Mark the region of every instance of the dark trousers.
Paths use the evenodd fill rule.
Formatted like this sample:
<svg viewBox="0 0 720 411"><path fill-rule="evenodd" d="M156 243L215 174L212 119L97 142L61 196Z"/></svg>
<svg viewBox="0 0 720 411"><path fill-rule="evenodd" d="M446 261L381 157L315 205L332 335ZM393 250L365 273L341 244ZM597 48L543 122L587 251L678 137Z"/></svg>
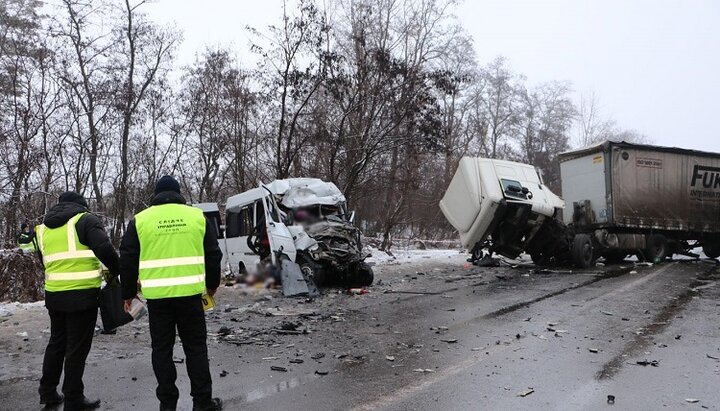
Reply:
<svg viewBox="0 0 720 411"><path fill-rule="evenodd" d="M209 367L206 338L207 333L206 328L205 317L200 295L195 296L148 300L149 321L152 344L152 365L158 384L156 394L163 407L174 408L178 400L179 392L175 384L177 376L175 365L173 361L173 350L175 342L176 330L181 340L186 359L186 365L191 385L191 394L194 406L199 407L205 407L210 404L212 393L212 383Z"/></svg>
<svg viewBox="0 0 720 411"><path fill-rule="evenodd" d="M52 310L48 310L51 322L51 333L44 357L42 374L39 391L41 397L50 396L55 392L64 366L65 375L62 390L68 402L78 401L83 398L84 393L83 376L86 360L91 347L97 316L97 308L73 312L67 312Z"/></svg>

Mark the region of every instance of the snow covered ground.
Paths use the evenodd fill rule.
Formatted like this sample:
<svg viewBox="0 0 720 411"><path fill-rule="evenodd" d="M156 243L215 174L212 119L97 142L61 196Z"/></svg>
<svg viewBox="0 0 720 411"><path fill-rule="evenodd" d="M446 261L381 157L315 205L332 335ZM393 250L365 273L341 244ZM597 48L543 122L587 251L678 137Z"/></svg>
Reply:
<svg viewBox="0 0 720 411"><path fill-rule="evenodd" d="M377 266L402 264L407 263L421 263L430 260L446 260L450 258L455 258L462 255L465 259L467 256L466 251L459 249L428 249L422 250L409 248L391 249L392 255L371 247L366 247L373 255L365 261L372 263Z"/></svg>
<svg viewBox="0 0 720 411"><path fill-rule="evenodd" d="M35 309L38 307L44 307L44 301L36 301L38 302L26 303L10 302L6 302L0 303L0 317L7 317L13 315L16 311L23 310L28 310Z"/></svg>

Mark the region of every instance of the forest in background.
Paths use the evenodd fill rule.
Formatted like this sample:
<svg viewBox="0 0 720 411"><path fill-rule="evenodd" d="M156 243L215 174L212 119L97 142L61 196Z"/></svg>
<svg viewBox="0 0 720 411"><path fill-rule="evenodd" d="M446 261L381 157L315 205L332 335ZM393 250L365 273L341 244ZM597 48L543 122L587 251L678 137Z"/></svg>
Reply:
<svg viewBox="0 0 720 411"><path fill-rule="evenodd" d="M177 177L189 202L215 202L280 177L315 177L334 182L345 194L367 236L380 237L383 249L389 249L397 236L438 239L454 236L437 205L462 155L479 156L526 162L538 166L547 185L559 192L558 152L604 140L648 141L644 135L621 128L601 112L598 98L593 94L579 97L568 81L531 84L502 57L483 63L476 58L475 43L455 18L456 0L354 0L285 2L273 27L244 27L252 40L248 50L206 48L190 66L178 67L174 54L183 37L180 28L156 24L147 15L145 1L68 0L0 0L0 189L0 242L10 247L22 221L37 225L61 192L71 189L87 196L94 212L103 216L116 243L132 214L148 206L156 180L166 173ZM258 63L247 63L236 56L254 52Z"/></svg>

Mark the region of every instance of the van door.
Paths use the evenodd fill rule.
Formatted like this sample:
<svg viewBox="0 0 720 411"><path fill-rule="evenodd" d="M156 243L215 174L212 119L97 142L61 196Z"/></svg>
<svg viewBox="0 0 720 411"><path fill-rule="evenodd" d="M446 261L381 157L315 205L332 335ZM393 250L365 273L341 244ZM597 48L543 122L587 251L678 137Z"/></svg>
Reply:
<svg viewBox="0 0 720 411"><path fill-rule="evenodd" d="M267 232L271 250L271 256L273 264L277 264L277 253L284 254L293 262L295 262L296 254L296 250L294 241L292 235L287 227L282 221L279 209L274 199L271 195L266 195L263 199Z"/></svg>
<svg viewBox="0 0 720 411"><path fill-rule="evenodd" d="M225 230L225 244L228 263L232 272L235 274L245 271L251 274L255 273L260 257L251 250L247 244L247 240L254 230L257 220L257 206L258 202L245 205L239 209L231 211L226 211Z"/></svg>

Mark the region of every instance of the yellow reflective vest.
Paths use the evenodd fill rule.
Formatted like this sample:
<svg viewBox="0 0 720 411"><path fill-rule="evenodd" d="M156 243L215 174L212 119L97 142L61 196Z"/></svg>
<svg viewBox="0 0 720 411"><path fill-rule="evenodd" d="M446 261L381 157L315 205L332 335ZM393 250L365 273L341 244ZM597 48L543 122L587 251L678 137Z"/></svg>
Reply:
<svg viewBox="0 0 720 411"><path fill-rule="evenodd" d="M139 280L143 296L147 299L174 298L202 294L205 290L204 240L206 224L204 215L200 209L182 204L163 204L150 207L135 215L135 224L140 245L139 272Z"/></svg>
<svg viewBox="0 0 720 411"><path fill-rule="evenodd" d="M85 213L78 213L67 221L65 225L55 228L50 228L42 224L36 228L37 243L42 254L45 271L45 290L52 292L100 288L102 278L101 273L101 264L90 248L80 243L75 226L77 222Z"/></svg>

